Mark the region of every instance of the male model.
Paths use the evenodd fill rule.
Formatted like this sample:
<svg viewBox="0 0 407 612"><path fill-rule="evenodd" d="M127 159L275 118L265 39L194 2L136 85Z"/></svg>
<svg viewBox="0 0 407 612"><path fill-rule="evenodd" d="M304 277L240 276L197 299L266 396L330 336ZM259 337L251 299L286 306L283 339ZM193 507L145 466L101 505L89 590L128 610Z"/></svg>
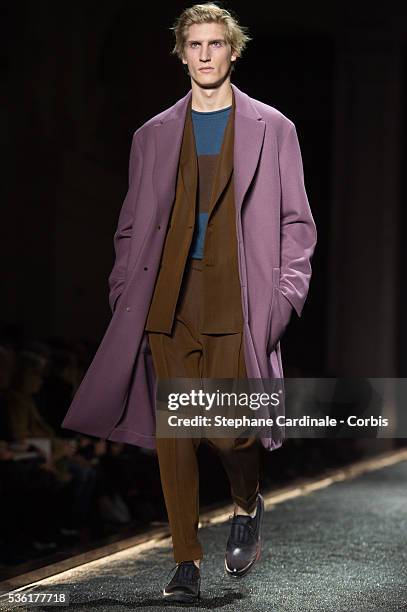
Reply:
<svg viewBox="0 0 407 612"><path fill-rule="evenodd" d="M100 437L157 449L162 484L173 543L176 572L164 590L164 597L177 601L193 601L199 597L202 548L197 535L199 516L199 493L197 453L200 438L162 438L155 435L155 390L157 380L176 378L283 378L279 343L294 309L300 317L311 278L311 260L316 242L316 230L305 191L300 150L294 124L275 108L249 97L229 81L236 61L249 39L230 12L212 3L187 8L175 22L175 52L187 68L191 79L191 91L172 106L147 122L134 133L129 166L129 189L122 207L115 236L116 260L109 279L112 320L61 426ZM264 504L259 489L259 438L203 438L219 455L228 476L235 508L225 555L225 571L232 577L244 577L260 556ZM271 451L282 446L281 438L261 438L263 446Z"/></svg>

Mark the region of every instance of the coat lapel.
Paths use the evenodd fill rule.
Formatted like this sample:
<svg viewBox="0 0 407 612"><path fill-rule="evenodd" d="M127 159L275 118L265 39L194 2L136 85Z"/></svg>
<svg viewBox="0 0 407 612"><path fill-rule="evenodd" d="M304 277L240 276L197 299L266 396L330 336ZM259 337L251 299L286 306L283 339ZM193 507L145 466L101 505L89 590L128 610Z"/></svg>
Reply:
<svg viewBox="0 0 407 612"><path fill-rule="evenodd" d="M257 110L252 104L249 96L232 84L232 88L236 97L235 127L234 134L234 175L235 197L236 211L240 212L246 193L251 183L259 161L265 133L265 123Z"/></svg>
<svg viewBox="0 0 407 612"><path fill-rule="evenodd" d="M156 195L158 219L168 219L175 194L177 173L186 116L192 97L192 89L186 95L166 111L162 115L154 127L156 151L156 161L153 171L153 187ZM240 211L247 191L253 178L259 159L263 142L265 130L265 123L256 108L251 104L250 97L235 86L231 84L234 95L235 111L234 138L233 148L235 200L236 210ZM211 201L211 209L217 200L228 178L226 167L217 174L214 184ZM186 189L194 184L187 179ZM228 143L226 138L223 147Z"/></svg>

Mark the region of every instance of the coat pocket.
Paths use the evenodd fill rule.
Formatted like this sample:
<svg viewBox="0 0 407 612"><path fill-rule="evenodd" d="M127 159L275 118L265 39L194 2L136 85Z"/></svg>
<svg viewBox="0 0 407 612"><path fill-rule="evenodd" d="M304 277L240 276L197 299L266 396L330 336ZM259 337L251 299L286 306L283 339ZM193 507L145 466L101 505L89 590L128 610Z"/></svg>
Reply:
<svg viewBox="0 0 407 612"><path fill-rule="evenodd" d="M271 352L270 344L271 338L271 325L272 315L274 308L275 303L278 298L277 294L279 289L280 279L280 267L273 267L271 280L272 284L271 299L269 309L266 331L266 345L267 355Z"/></svg>
<svg viewBox="0 0 407 612"><path fill-rule="evenodd" d="M279 288L276 288L274 296L273 311L271 316L270 327L267 350L269 354L276 349L290 321L293 310L293 308L290 302L281 291Z"/></svg>
<svg viewBox="0 0 407 612"><path fill-rule="evenodd" d="M279 288L280 284L280 267L276 267L272 268L272 278L273 292L276 287Z"/></svg>
<svg viewBox="0 0 407 612"><path fill-rule="evenodd" d="M117 282L115 287L114 288L109 294L109 301L112 313L112 314L115 312L117 305L119 301L124 288L125 283L125 279Z"/></svg>

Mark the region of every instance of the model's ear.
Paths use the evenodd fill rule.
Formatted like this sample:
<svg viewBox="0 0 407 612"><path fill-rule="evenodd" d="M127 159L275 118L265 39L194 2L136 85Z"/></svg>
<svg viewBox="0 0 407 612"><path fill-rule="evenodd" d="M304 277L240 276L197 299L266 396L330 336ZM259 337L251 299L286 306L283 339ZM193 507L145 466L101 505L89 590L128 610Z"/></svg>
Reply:
<svg viewBox="0 0 407 612"><path fill-rule="evenodd" d="M233 48L232 50L231 57L231 61L236 62L236 61L239 57L238 53Z"/></svg>

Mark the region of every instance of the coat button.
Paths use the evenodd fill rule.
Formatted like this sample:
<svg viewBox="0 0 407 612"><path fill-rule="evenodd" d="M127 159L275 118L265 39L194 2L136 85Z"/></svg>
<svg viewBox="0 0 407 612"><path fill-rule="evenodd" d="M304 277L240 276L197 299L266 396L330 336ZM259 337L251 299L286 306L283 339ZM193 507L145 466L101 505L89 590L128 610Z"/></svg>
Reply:
<svg viewBox="0 0 407 612"><path fill-rule="evenodd" d="M126 311L130 311L131 307L130 309L130 306L126 306Z"/></svg>
<svg viewBox="0 0 407 612"><path fill-rule="evenodd" d="M147 271L148 269L148 267L144 267L144 270Z"/></svg>
<svg viewBox="0 0 407 612"><path fill-rule="evenodd" d="M159 225L158 224L157 229L161 229L161 225Z"/></svg>

